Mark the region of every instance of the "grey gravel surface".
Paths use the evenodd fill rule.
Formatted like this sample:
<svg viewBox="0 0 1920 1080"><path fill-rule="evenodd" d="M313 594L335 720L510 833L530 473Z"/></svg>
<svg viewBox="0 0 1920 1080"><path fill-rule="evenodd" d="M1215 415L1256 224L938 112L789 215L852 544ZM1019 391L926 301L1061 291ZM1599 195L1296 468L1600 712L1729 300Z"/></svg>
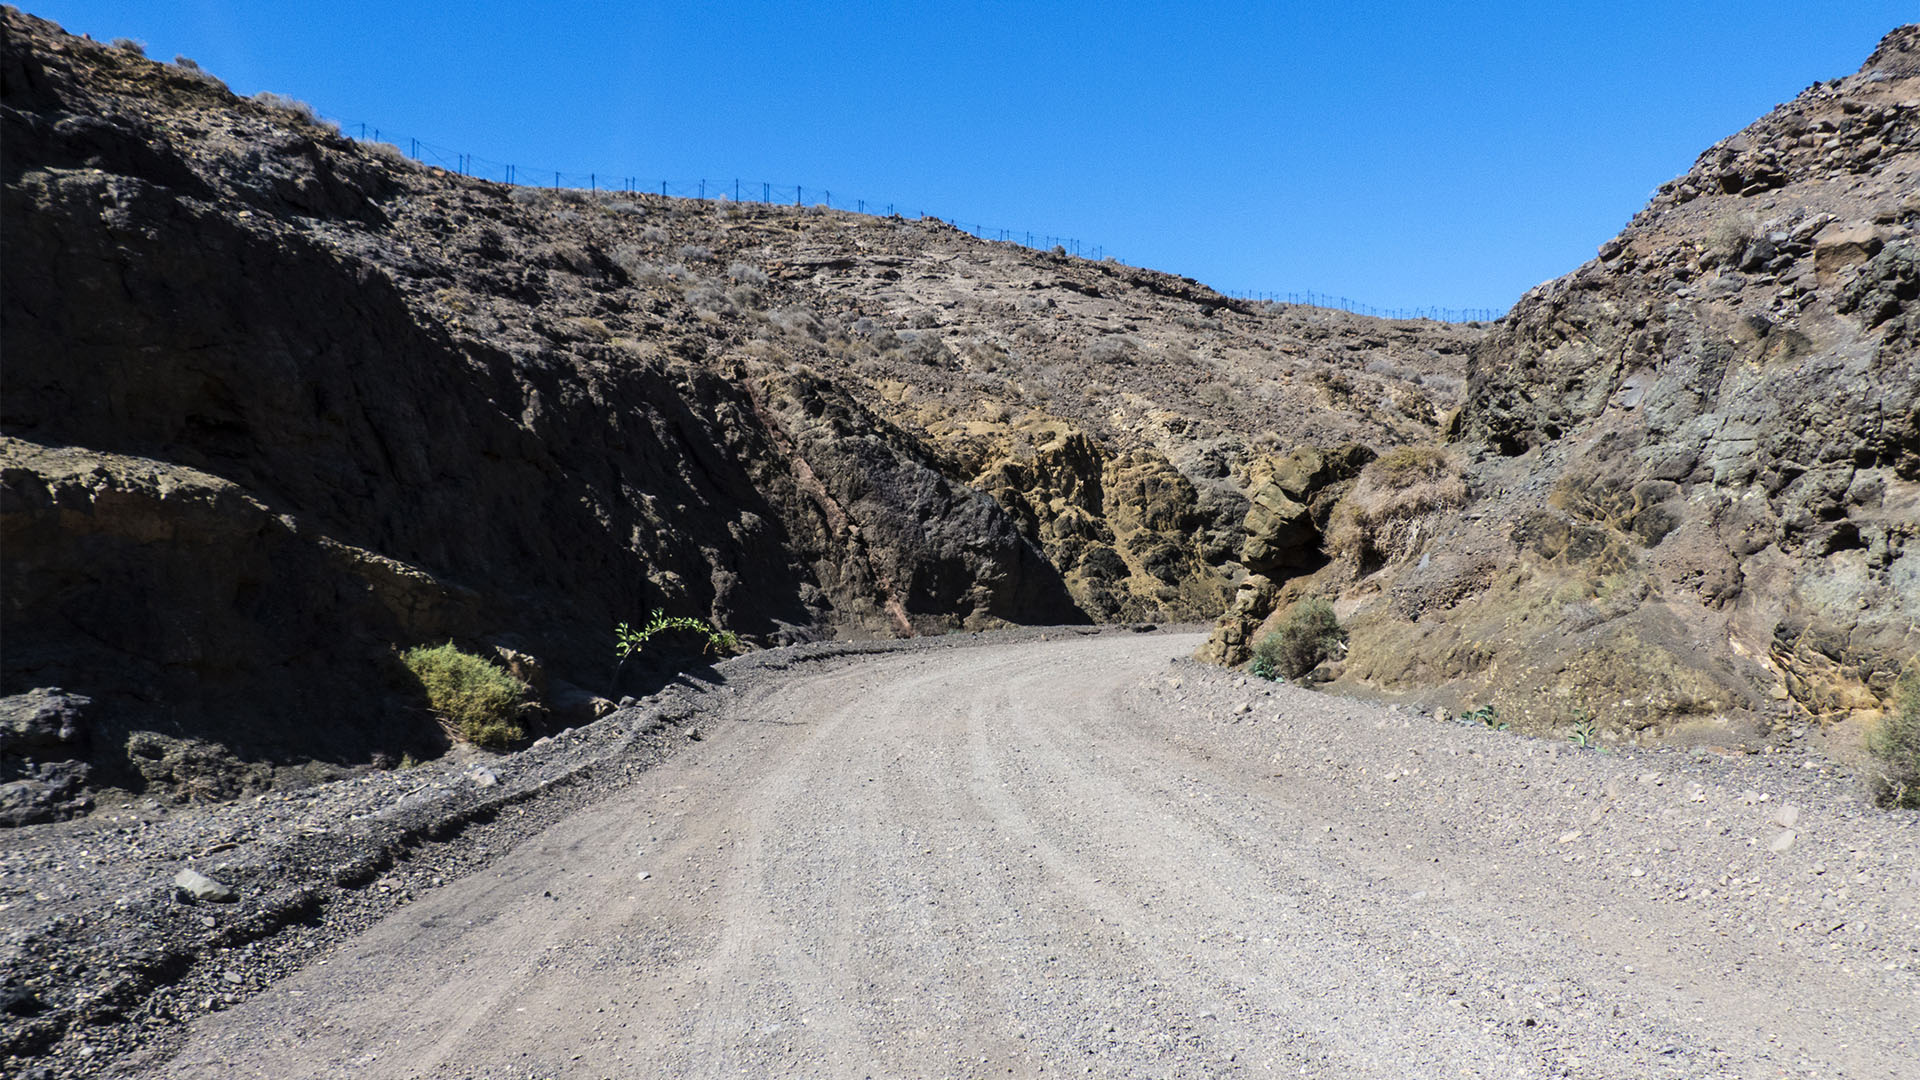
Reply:
<svg viewBox="0 0 1920 1080"><path fill-rule="evenodd" d="M151 799L106 807L86 818L0 830L0 1076L44 1080L97 1074L131 1051L151 1055L177 1044L184 1024L197 1016L226 1009L300 968L424 893L476 870L504 851L630 782L635 775L700 739L702 725L750 686L786 680L794 670L886 652L933 651L1106 633L1133 633L1150 627L1023 628L899 641L815 643L751 653L682 679L584 728L567 731L506 756L461 747L447 758L411 768L361 771L349 778L222 804L178 806Z"/></svg>
<svg viewBox="0 0 1920 1080"><path fill-rule="evenodd" d="M1793 754L1728 761L1679 753L1600 754L1257 681L1180 660L1200 642L1195 635L1109 636L891 652L742 684L697 742L445 886L427 891L296 975L191 1027L185 1047L123 1061L122 1074L176 1077L1028 1076L1597 1077L1915 1077L1920 1043L1920 815L1875 812L1831 768Z"/></svg>

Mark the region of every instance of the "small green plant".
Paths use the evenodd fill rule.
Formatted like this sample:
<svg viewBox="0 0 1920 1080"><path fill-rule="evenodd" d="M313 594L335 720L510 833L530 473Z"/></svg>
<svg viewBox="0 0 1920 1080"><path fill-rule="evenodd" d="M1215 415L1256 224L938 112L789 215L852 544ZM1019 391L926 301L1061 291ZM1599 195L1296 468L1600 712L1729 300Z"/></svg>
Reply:
<svg viewBox="0 0 1920 1080"><path fill-rule="evenodd" d="M1493 730L1507 730L1509 726L1507 722L1500 719L1496 707L1490 703L1469 711L1463 715L1462 721L1466 723L1476 723Z"/></svg>
<svg viewBox="0 0 1920 1080"><path fill-rule="evenodd" d="M636 629L623 622L615 627L616 655L623 661L642 649L656 636L671 631L681 631L696 634L705 641L704 652L734 652L740 648L741 642L735 632L717 629L705 620L690 617L666 616L662 609L655 608L651 613L648 621Z"/></svg>
<svg viewBox="0 0 1920 1080"><path fill-rule="evenodd" d="M1332 607L1325 599L1309 597L1296 603L1280 626L1260 639L1254 646L1251 670L1256 676L1271 680L1296 679L1307 674L1323 661L1335 655L1346 640L1346 633L1339 625Z"/></svg>
<svg viewBox="0 0 1920 1080"><path fill-rule="evenodd" d="M1270 634L1254 647L1250 669L1251 673L1260 678L1270 681L1282 681L1283 677L1279 671L1275 654L1277 649L1263 649L1262 647L1275 639L1275 635Z"/></svg>
<svg viewBox="0 0 1920 1080"><path fill-rule="evenodd" d="M1598 744L1598 736L1597 723L1585 709L1580 709L1575 712L1573 725L1567 736L1569 742L1576 747L1584 749L1595 748Z"/></svg>
<svg viewBox="0 0 1920 1080"><path fill-rule="evenodd" d="M402 655L403 662L425 691L430 709L438 716L451 735L482 747L503 748L526 737L519 720L526 708L529 688L500 668L475 655L462 652L450 642L441 646L412 648Z"/></svg>
<svg viewBox="0 0 1920 1080"><path fill-rule="evenodd" d="M1865 745L1877 764L1877 775L1873 777L1876 801L1884 806L1920 809L1920 656L1908 661L1894 688L1892 708L1869 735Z"/></svg>

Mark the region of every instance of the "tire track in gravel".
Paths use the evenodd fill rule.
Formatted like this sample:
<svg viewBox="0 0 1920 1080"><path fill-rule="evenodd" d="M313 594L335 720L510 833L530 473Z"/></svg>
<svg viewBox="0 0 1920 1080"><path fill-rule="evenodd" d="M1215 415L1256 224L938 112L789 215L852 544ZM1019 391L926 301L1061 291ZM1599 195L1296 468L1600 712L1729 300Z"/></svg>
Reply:
<svg viewBox="0 0 1920 1080"><path fill-rule="evenodd" d="M151 1074L175 1077L733 1076L1896 1077L1913 1062L1920 1009L1892 874L1911 862L1916 830L1901 816L1833 818L1831 848L1779 856L1780 872L1851 850L1854 889L1896 897L1872 911L1871 936L1841 948L1810 932L1753 930L1776 907L1737 890L1712 906L1651 895L1612 855L1647 847L1675 880L1744 864L1724 807L1701 825L1666 800L1622 797L1645 762L1558 753L1548 744L1434 723L1397 711L1167 663L1199 644L1191 634L1073 639L869 657L758 688L709 728L711 737L471 875L423 897L326 959L230 1012L201 1020L184 1050ZM1563 843L1569 819L1585 825L1580 843Z"/></svg>

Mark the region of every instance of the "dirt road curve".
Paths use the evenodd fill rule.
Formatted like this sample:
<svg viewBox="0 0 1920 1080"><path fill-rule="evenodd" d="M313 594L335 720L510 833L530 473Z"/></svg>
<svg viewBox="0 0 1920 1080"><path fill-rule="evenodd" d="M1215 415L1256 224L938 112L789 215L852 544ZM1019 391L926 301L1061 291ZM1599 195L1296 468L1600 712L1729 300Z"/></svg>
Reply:
<svg viewBox="0 0 1920 1080"><path fill-rule="evenodd" d="M1124 636L889 654L802 673L756 690L700 744L466 878L427 895L328 958L234 1010L205 1019L177 1058L143 1067L165 1077L909 1077L988 1076L1632 1077L1920 1077L1920 832L1913 817L1877 814L1805 762L1727 764L1678 753L1603 755L1266 684L1181 662L1194 636Z"/></svg>

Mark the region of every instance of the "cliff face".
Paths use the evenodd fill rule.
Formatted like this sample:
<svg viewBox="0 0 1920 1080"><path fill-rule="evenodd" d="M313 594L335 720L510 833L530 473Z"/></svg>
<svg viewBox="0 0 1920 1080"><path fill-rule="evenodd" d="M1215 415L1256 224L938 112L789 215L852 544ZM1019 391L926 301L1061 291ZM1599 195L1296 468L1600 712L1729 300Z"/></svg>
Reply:
<svg viewBox="0 0 1920 1080"><path fill-rule="evenodd" d="M1471 497L1462 504L1408 508L1401 527L1420 536L1372 560L1355 553L1262 603L1250 594L1213 643L1215 654L1232 660L1272 610L1305 591L1337 592L1355 635L1337 682L1391 688L1449 683L1460 700L1493 701L1505 714L1544 730L1588 714L1626 737L1694 730L1724 742L1817 720L1870 720L1883 705L1900 667L1920 643L1920 201L1920 27L1892 33L1858 74L1817 85L1702 155L1689 174L1670 183L1590 264L1528 293L1473 352L1463 418L1450 452Z"/></svg>
<svg viewBox="0 0 1920 1080"><path fill-rule="evenodd" d="M609 630L654 608L708 618L757 642L1103 619L1213 618L1245 575L1246 515L1273 462L1303 443L1376 447L1431 439L1459 401L1467 354L1484 331L1239 303L1181 278L976 240L944 225L819 210L506 187L447 174L351 139L282 102L237 99L212 77L86 41L9 8L0 71L0 229L5 232L0 537L6 563L3 782L17 821L68 810L75 782L229 796L315 761L338 767L437 749L440 732L396 674L396 649L452 639L473 650L505 649L547 677L551 723L571 722L593 693L616 694ZM1271 557L1315 564L1318 535L1308 527Z"/></svg>

